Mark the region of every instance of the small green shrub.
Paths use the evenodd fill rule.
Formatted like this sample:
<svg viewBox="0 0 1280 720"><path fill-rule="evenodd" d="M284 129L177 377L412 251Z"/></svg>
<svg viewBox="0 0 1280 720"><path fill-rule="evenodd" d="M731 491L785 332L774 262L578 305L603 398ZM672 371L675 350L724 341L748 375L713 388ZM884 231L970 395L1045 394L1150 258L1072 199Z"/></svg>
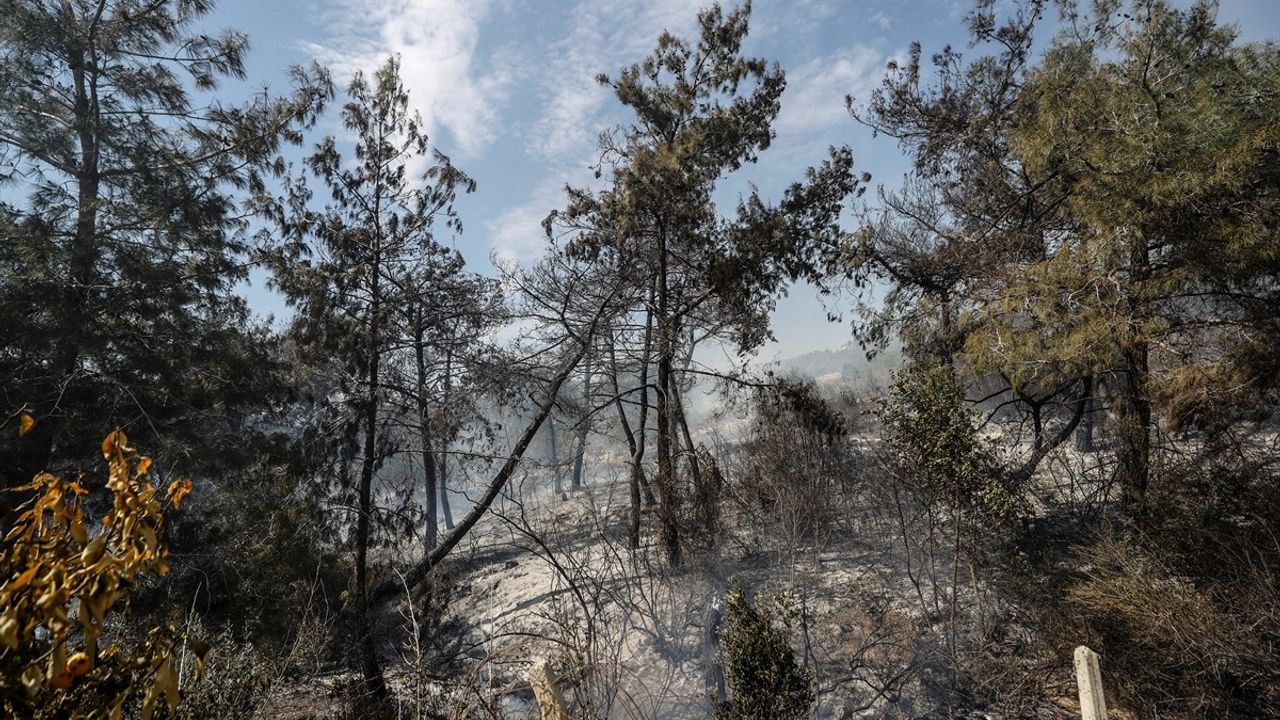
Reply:
<svg viewBox="0 0 1280 720"><path fill-rule="evenodd" d="M997 461L978 435L972 412L967 408L963 389L951 368L944 366L930 367L914 364L894 375L894 381L880 414L888 434L889 464L893 472L911 488L923 504L946 502L966 511L995 518L1007 518L1021 510L1021 500L1000 470Z"/></svg>
<svg viewBox="0 0 1280 720"><path fill-rule="evenodd" d="M728 700L717 708L716 717L720 720L794 720L806 717L815 699L812 675L797 662L790 644L790 614L781 603L773 610L752 604L736 582L725 597L726 609L725 623L720 632L720 644Z"/></svg>

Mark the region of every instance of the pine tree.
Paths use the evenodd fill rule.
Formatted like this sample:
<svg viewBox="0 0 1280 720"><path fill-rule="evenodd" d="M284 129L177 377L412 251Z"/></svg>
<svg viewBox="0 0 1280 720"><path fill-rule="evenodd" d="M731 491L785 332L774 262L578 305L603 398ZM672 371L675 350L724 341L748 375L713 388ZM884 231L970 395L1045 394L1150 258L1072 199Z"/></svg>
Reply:
<svg viewBox="0 0 1280 720"><path fill-rule="evenodd" d="M1276 171L1280 105L1280 48L1236 44L1234 30L1217 24L1212 3L1198 3L1185 12L1155 1L1135 3L1123 14L1066 17L1079 32L1062 34L1026 80L1025 115L1009 137L1010 147L1029 172L1060 178L1062 197L1054 215L1071 230L1051 240L1041 261L1010 269L1000 297L988 307L986 333L974 341L1003 349L1004 362L1025 364L1030 357L1049 371L1119 375L1120 479L1129 515L1143 514L1160 408L1170 429L1196 423L1232 422L1280 379L1265 347L1277 339L1275 323L1277 262L1274 246L1280 203Z"/></svg>
<svg viewBox="0 0 1280 720"><path fill-rule="evenodd" d="M222 78L243 78L247 37L233 30L213 37L192 32L212 3L138 0L45 2L5 0L0 11L0 176L17 186L0 207L0 402L12 407L27 406L38 422L19 446L4 449L4 465L22 479L47 466L91 466L80 450L118 424L176 461L184 458L207 465L225 461L224 428L258 403L265 388L252 381L267 362L264 332L251 329L248 311L232 288L246 277L247 235L232 192L261 187L282 143L295 141L330 94L324 72L295 70L298 87L292 96L276 98L263 94L242 105L225 105L212 96Z"/></svg>
<svg viewBox="0 0 1280 720"><path fill-rule="evenodd" d="M822 281L840 256L838 217L844 201L857 189L849 150L833 149L831 158L789 189L775 206L753 193L742 201L731 221L721 216L712 198L720 179L754 160L770 144L785 82L782 70L762 59L742 57L741 47L748 30L749 4L726 13L717 5L699 13L700 36L694 43L664 32L653 54L614 77L599 78L635 116L633 122L602 140L602 169L611 173L609 188L599 193L571 189L569 207L547 219L548 232L566 235L568 251L592 258L628 276L639 312L652 314L656 401L656 490L662 545L672 566L682 563L679 524L681 499L674 459L695 449L681 446L677 392L683 373L676 360L688 356L695 328L707 339L723 339L745 353L769 338L768 313L778 293L794 278Z"/></svg>
<svg viewBox="0 0 1280 720"><path fill-rule="evenodd" d="M970 24L975 44L992 43L998 51L967 63L950 47L934 57L934 80L925 82L917 45L905 67L894 67L859 119L900 140L915 160L913 178L901 191L884 194L881 213L868 219L858 237L862 271L890 282L885 309L864 328L865 338L880 342L897 329L918 354L934 355L973 376L996 377L1033 425L1032 453L1014 475L1023 479L1100 403L1100 387L1119 419L1119 477L1129 517L1140 516L1151 474L1153 449L1162 409L1166 428L1229 424L1255 411L1280 374L1265 346L1275 341L1277 188L1276 173L1277 50L1274 45L1239 45L1232 30L1217 24L1209 2L1181 12L1161 2L1102 5L1085 14L1073 4L1063 5L1064 30L1040 58L1032 55L1043 2L1019 5L1007 22L996 25L993 3L980 2ZM1056 433L1045 431L1052 407L1070 408Z"/></svg>
<svg viewBox="0 0 1280 720"><path fill-rule="evenodd" d="M448 275L460 267L456 254L434 239L436 223L460 229L453 205L458 192L471 190L474 183L429 144L400 79L398 58L392 57L369 78L358 72L350 82L341 115L344 127L356 138L348 160L333 137L324 138L306 160L307 171L327 192L322 206L316 206L305 175L290 184L287 195L264 207L283 231L284 239L270 255L276 285L298 311L294 329L301 342L324 353L336 363L344 381L332 400L346 408L348 427L358 430L348 440L358 446L359 466L355 471L355 526L350 536L354 546L356 607L361 623L361 660L365 689L375 706L386 698L387 691L368 618L369 576L368 553L377 529L374 481L379 467L392 452L389 418L395 408L389 401L389 380L397 353L419 349L414 335L426 320L417 319L406 328L402 312L431 312L432 275ZM410 165L426 161L427 168L413 176Z"/></svg>

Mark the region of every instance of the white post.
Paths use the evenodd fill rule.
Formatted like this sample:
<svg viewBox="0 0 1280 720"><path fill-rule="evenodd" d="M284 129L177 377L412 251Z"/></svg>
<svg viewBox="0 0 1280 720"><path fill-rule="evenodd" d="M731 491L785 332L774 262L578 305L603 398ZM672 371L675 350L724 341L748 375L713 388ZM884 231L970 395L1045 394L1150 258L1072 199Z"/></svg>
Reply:
<svg viewBox="0 0 1280 720"><path fill-rule="evenodd" d="M1107 720L1107 711L1100 670L1099 655L1084 645L1074 648L1074 664L1082 716L1082 720Z"/></svg>
<svg viewBox="0 0 1280 720"><path fill-rule="evenodd" d="M527 678L537 700L542 720L570 720L563 698L555 686L545 659L537 659L527 673Z"/></svg>

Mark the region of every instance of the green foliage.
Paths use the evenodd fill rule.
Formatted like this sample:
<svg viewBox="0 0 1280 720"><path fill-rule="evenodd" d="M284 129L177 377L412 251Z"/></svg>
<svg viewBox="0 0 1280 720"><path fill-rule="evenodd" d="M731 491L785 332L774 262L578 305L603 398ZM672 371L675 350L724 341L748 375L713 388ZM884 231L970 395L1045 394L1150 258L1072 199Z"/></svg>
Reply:
<svg viewBox="0 0 1280 720"><path fill-rule="evenodd" d="M348 86L340 119L355 141L347 154L333 136L323 138L306 159L306 173L290 181L281 197L259 197L262 213L280 229L284 239L265 253L276 286L297 311L290 333L337 389L318 402L320 413L308 433L323 439L308 464L317 471L309 477L316 495L354 496L350 532L345 534L354 551L355 579L353 610L357 614L364 681L375 705L387 694L366 613L369 587L369 551L380 531L400 537L413 531L412 492L374 492L383 464L397 453L395 429L407 415L423 432L416 440L424 455L431 453L428 400L436 396L427 380L427 347L481 334L486 323L475 316L495 307L493 285L464 272L461 254L436 239L439 224L456 233L462 227L454 206L458 193L474 190L474 182L431 145L401 79L399 57L391 57L371 75L357 71ZM383 512L376 500L388 496L403 496L411 512ZM426 484L428 532L435 536L434 477ZM323 202L314 202L313 184L324 188ZM410 362L416 367L416 386L407 379Z"/></svg>
<svg viewBox="0 0 1280 720"><path fill-rule="evenodd" d="M1213 5L1200 2L1185 12L1154 1L1133 5L1131 14L1072 18L1075 23L1096 22L1095 30L1083 36L1064 32L1028 76L1018 119L1008 138L1014 155L1032 176L1055 178L1049 187L1064 201L1055 210L1055 220L1072 231L1050 239L1039 262L1009 268L1001 277L1003 290L987 312L984 331L971 339L969 349L988 366L1010 372L1016 383L1119 369L1135 346L1155 344L1168 349L1152 357L1155 384L1186 365L1205 367L1204 379L1257 384L1266 378L1213 373L1214 363L1237 356L1275 331L1259 312L1276 300L1272 279L1279 267L1273 241L1280 203L1274 170L1280 136L1273 119L1280 110L1280 51L1273 45L1239 45L1232 29L1215 23ZM1239 344L1216 329L1222 322L1241 323L1260 332ZM1206 342L1218 352L1210 354L1189 350Z"/></svg>
<svg viewBox="0 0 1280 720"><path fill-rule="evenodd" d="M0 207L0 404L28 403L39 423L25 443L0 445L7 483L16 484L49 467L93 466L83 450L115 426L139 420L134 434L190 470L214 467L237 458L229 429L274 389L265 372L268 338L251 323L247 306L232 290L247 276L248 231L231 192L260 186L279 169L277 153L312 121L330 91L324 71L296 71L297 91L287 98L260 94L242 106L201 99L224 78L242 79L247 39L242 32L204 35L195 31L212 8L209 2L123 0L104 3L3 0L0 11L0 180L22 180Z"/></svg>
<svg viewBox="0 0 1280 720"><path fill-rule="evenodd" d="M185 560L162 580L138 590L133 601L136 609L179 622L193 605L205 624L234 633L236 637L251 636L261 652L273 653L293 642L301 624L337 611L340 593L349 584L350 570L335 545L333 520L312 493L300 492L294 469L280 458L293 448L281 439L275 446L254 444L259 460L220 479L216 491L203 494L189 511L168 524L167 532L171 551Z"/></svg>
<svg viewBox="0 0 1280 720"><path fill-rule="evenodd" d="M969 22L974 45L994 50L971 61L950 47L934 56L931 72L924 70L918 45L902 67L894 64L860 120L900 140L915 160L915 172L901 190L884 194L855 237L860 273L890 282L883 305L869 314L863 338L883 344L896 329L916 355L956 362L973 374L1003 378L1028 407L1065 392L1086 377L1108 377L1118 426L1119 480L1130 519L1141 519L1161 416L1172 429L1236 423L1273 404L1280 377L1270 352L1279 338L1275 229L1280 221L1276 114L1280 113L1280 49L1273 43L1241 44L1232 28L1217 23L1214 3L1199 2L1184 10L1162 2L1062 3L1062 30L1040 56L1033 52L1045 4L1031 0L997 16L996 3L979 2Z"/></svg>
<svg viewBox="0 0 1280 720"><path fill-rule="evenodd" d="M849 148L833 149L829 158L787 189L780 201L771 204L754 191L739 204L735 216L725 219L714 201L715 189L726 176L753 162L770 145L786 79L781 69L762 58L743 56L742 49L749 27L750 5L725 12L718 4L699 13L699 36L695 42L663 33L653 54L614 77L599 78L636 117L618 134L603 137L601 171L611 173L611 185L602 193L571 189L569 207L548 217L548 232L558 225L568 233L569 250L613 265L644 289L659 280L659 294L667 295L667 310L657 318L659 337L667 335L671 344L679 342L680 329L693 327L718 333L747 352L769 338L767 313L789 281L801 278L820 283L839 261L839 217L846 199L860 190Z"/></svg>
<svg viewBox="0 0 1280 720"><path fill-rule="evenodd" d="M747 354L770 339L769 314L789 282L802 278L821 284L841 259L839 219L846 200L859 189L850 148L833 148L828 159L805 173L804 179L789 186L779 201L769 203L753 190L729 216L713 200L721 180L756 160L772 141L786 79L777 65L743 53L751 9L749 4L726 11L718 3L698 13L699 35L694 41L663 32L650 56L612 76L598 78L635 117L618 131L602 135L599 174L609 173L609 185L603 190L570 189L568 207L546 218L546 231L573 256L587 258L622 281L630 311L652 319L656 376L657 471L655 481L663 546L672 565L681 563L678 521L682 500L674 457L682 441L672 431L683 411L676 396L683 378L676 361L702 341L721 342Z"/></svg>
<svg viewBox="0 0 1280 720"><path fill-rule="evenodd" d="M914 364L896 374L888 397L881 407L880 414L886 428L891 469L911 487L916 488L927 502L953 503L959 508L1001 518L1007 517L1020 509L1020 499L1007 485L995 459L977 434L972 413L965 403L963 390L950 367Z"/></svg>
<svg viewBox="0 0 1280 720"><path fill-rule="evenodd" d="M750 602L737 582L725 595L726 615L724 624L720 631L720 644L728 701L716 709L717 720L799 720L808 716L815 699L812 674L798 663L790 644L791 616L786 606L779 602L774 610Z"/></svg>

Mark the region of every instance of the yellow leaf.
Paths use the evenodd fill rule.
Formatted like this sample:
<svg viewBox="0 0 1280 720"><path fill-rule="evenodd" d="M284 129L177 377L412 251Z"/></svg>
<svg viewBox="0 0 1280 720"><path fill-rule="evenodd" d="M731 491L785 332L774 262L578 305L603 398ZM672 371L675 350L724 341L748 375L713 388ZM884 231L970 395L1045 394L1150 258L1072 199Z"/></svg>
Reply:
<svg viewBox="0 0 1280 720"><path fill-rule="evenodd" d="M142 456L139 460L137 466L137 472L142 475L146 475L152 463L151 457Z"/></svg>
<svg viewBox="0 0 1280 720"><path fill-rule="evenodd" d="M34 579L40 568L40 564L36 563L18 576L14 581L4 588L5 594L19 591L26 587Z"/></svg>
<svg viewBox="0 0 1280 720"><path fill-rule="evenodd" d="M18 436L21 437L25 436L35 424L34 418L30 414L23 412L19 419L20 424L18 430Z"/></svg>
<svg viewBox="0 0 1280 720"><path fill-rule="evenodd" d="M66 681L67 681L66 687L70 686L70 677L66 670L66 650L65 646L62 642L58 642L55 646L50 656L49 660L48 677L52 680L57 680L60 676L67 675Z"/></svg>
<svg viewBox="0 0 1280 720"><path fill-rule="evenodd" d="M20 624L16 618L7 616L0 619L0 644L11 650L17 649L20 641L19 633L20 629Z"/></svg>
<svg viewBox="0 0 1280 720"><path fill-rule="evenodd" d="M169 486L167 492L174 507L179 508L182 501L186 496L190 494L193 488L192 482L189 480L175 480Z"/></svg>
<svg viewBox="0 0 1280 720"><path fill-rule="evenodd" d="M60 690L65 690L70 688L73 683L74 678L70 672L64 670L53 676L50 681L50 685L53 689Z"/></svg>
<svg viewBox="0 0 1280 720"><path fill-rule="evenodd" d="M102 450L105 458L109 460L116 456L124 453L129 450L127 443L127 437L123 430L117 428L108 435L103 441Z"/></svg>
<svg viewBox="0 0 1280 720"><path fill-rule="evenodd" d="M95 564L102 556L105 552L106 547L105 543L105 539L103 535L98 535L82 550L79 559L83 565L88 566Z"/></svg>
<svg viewBox="0 0 1280 720"><path fill-rule="evenodd" d="M84 514L78 510L71 517L71 539L82 545L89 542L89 532L84 525Z"/></svg>
<svg viewBox="0 0 1280 720"><path fill-rule="evenodd" d="M122 431L116 430L107 435L102 444L102 451L105 458L110 459L117 448L117 437Z"/></svg>
<svg viewBox="0 0 1280 720"><path fill-rule="evenodd" d="M29 697L35 697L39 691L45 680L45 674L38 666L34 664L27 667L23 672L21 677L21 681Z"/></svg>
<svg viewBox="0 0 1280 720"><path fill-rule="evenodd" d="M166 701L171 712L177 708L180 698L178 688L178 678L170 659L165 659L156 672L154 678L154 688L164 693L166 697Z"/></svg>
<svg viewBox="0 0 1280 720"><path fill-rule="evenodd" d="M140 716L141 720L149 720L153 717L156 701L158 700L159 692L157 686L153 686L147 690L143 703Z"/></svg>
<svg viewBox="0 0 1280 720"><path fill-rule="evenodd" d="M93 660L87 653L82 651L74 654L66 660L67 671L73 677L80 677L88 673L93 668Z"/></svg>

